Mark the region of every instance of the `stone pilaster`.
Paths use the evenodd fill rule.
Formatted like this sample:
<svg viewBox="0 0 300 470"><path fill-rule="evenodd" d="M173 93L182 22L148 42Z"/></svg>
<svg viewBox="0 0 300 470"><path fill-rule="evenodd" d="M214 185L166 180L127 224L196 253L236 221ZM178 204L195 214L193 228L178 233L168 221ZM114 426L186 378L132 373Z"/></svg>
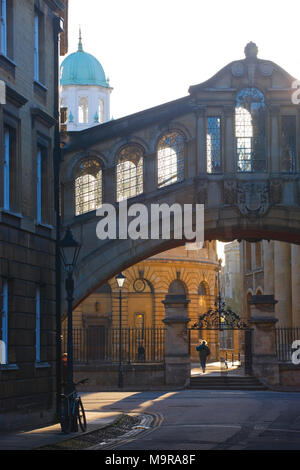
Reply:
<svg viewBox="0 0 300 470"><path fill-rule="evenodd" d="M279 135L279 125L280 105L272 105L269 110L271 119L271 170L274 174L280 171L280 158Z"/></svg>
<svg viewBox="0 0 300 470"><path fill-rule="evenodd" d="M206 117L205 119L206 110L205 106L198 106L196 113L197 117L197 174L205 174L207 171L206 142Z"/></svg>
<svg viewBox="0 0 300 470"><path fill-rule="evenodd" d="M283 242L274 241L274 294L278 302L275 308L276 317L279 321L279 326L286 327L292 326L292 304L291 299L292 295L291 288L291 275L290 244Z"/></svg>
<svg viewBox="0 0 300 470"><path fill-rule="evenodd" d="M269 385L279 385L279 367L276 354L275 335L275 327L277 320L275 317L275 305L277 302L272 295L259 295L257 296L252 296L249 301L251 312L251 314L249 322L253 328L252 341L252 370L254 375L262 379Z"/></svg>
<svg viewBox="0 0 300 470"><path fill-rule="evenodd" d="M236 160L234 136L234 116L235 106L231 105L224 106L225 128L225 157L224 164L225 168L224 169L226 173L231 174L236 173Z"/></svg>
<svg viewBox="0 0 300 470"><path fill-rule="evenodd" d="M155 152L151 154L149 154L144 156L144 161L143 184L143 189L144 193L149 193L155 191L157 188L157 153Z"/></svg>
<svg viewBox="0 0 300 470"><path fill-rule="evenodd" d="M264 295L274 295L274 241L272 240L268 242L267 240L263 240L263 253L264 275Z"/></svg>
<svg viewBox="0 0 300 470"><path fill-rule="evenodd" d="M162 301L165 307L165 317L163 321L166 325L165 344L165 384L170 385L184 387L189 386L190 376L190 362L189 345L188 330L187 326L189 322L187 307L190 301L186 299L186 295L167 295L164 301Z"/></svg>

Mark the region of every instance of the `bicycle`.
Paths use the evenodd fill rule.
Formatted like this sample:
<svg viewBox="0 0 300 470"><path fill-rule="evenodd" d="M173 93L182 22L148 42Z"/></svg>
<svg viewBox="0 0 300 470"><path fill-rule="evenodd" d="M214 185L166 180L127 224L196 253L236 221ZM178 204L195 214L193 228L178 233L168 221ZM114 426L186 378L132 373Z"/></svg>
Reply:
<svg viewBox="0 0 300 470"><path fill-rule="evenodd" d="M86 418L84 408L81 399L76 390L77 385L86 383L89 379L85 379L73 384L74 388L73 392L69 394L61 394L60 417L60 422L62 431L67 434L73 432L78 432L78 423L83 433L87 428Z"/></svg>

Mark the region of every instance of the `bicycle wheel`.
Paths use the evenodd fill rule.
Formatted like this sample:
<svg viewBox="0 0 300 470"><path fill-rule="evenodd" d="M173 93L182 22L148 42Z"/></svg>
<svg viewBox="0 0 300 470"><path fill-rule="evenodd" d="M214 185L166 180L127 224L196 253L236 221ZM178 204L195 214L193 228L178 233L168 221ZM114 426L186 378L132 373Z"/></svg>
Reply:
<svg viewBox="0 0 300 470"><path fill-rule="evenodd" d="M70 413L69 402L67 397L63 395L62 397L61 395L60 417L60 421L62 432L66 433L70 433L71 429L71 424Z"/></svg>
<svg viewBox="0 0 300 470"><path fill-rule="evenodd" d="M83 433L84 432L85 432L87 428L87 425L85 413L83 405L81 399L79 398L77 402L77 417L79 425Z"/></svg>

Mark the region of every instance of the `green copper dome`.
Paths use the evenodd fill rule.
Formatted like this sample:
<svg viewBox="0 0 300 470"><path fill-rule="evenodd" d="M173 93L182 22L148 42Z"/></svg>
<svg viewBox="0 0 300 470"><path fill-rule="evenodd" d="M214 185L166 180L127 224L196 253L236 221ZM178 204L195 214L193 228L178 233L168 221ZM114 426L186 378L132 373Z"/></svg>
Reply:
<svg viewBox="0 0 300 470"><path fill-rule="evenodd" d="M106 78L103 68L99 61L92 55L83 51L81 36L80 34L78 47L78 51L69 55L62 63L60 69L60 83L62 86L67 85L99 85L105 87L109 87L109 82Z"/></svg>

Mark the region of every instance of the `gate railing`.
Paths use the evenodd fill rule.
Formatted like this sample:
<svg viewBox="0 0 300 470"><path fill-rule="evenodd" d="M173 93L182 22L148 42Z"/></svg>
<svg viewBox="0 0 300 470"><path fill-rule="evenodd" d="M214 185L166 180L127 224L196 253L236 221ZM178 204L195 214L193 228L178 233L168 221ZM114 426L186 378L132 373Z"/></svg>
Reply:
<svg viewBox="0 0 300 470"><path fill-rule="evenodd" d="M291 357L293 352L292 345L295 340L300 340L300 327L287 328L283 327L276 327L275 330L275 339L277 359L281 362L291 362Z"/></svg>
<svg viewBox="0 0 300 470"><path fill-rule="evenodd" d="M120 328L107 328L94 326L86 328L73 328L73 357L74 363L89 363L93 362L108 363L119 363L120 339L122 346L122 363L160 363L164 362L165 346L165 328L122 328L120 337ZM63 329L62 347L63 353L67 353L67 329Z"/></svg>

